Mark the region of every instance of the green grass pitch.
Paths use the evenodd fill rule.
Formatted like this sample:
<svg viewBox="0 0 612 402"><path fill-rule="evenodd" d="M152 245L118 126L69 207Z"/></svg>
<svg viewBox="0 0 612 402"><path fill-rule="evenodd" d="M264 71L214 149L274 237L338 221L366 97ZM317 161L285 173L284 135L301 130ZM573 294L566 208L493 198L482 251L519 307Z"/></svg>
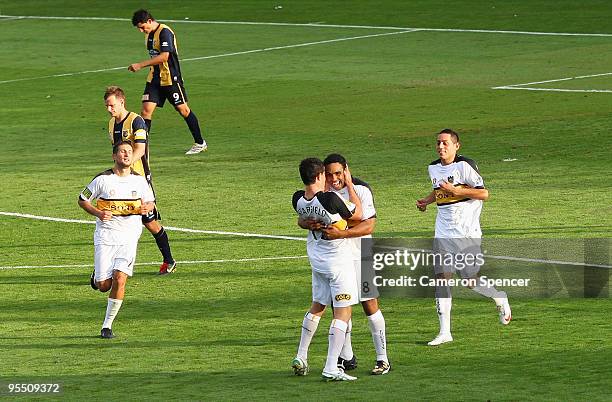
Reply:
<svg viewBox="0 0 612 402"><path fill-rule="evenodd" d="M310 351L311 376L293 377L289 364L296 351L302 317L310 302L310 273L303 240L234 236L213 231L303 237L291 207L291 194L301 186L296 166L303 157L339 152L347 157L354 174L370 182L376 195L378 215L377 237L431 237L436 212L418 213L414 201L429 192L426 165L435 158L434 133L448 126L463 134L463 153L477 160L491 193L481 216L485 238L609 238L612 225L610 166L612 117L612 6L604 1L452 1L254 1L110 2L6 0L0 4L0 29L3 51L0 84L0 212L79 220L91 219L76 204L78 194L94 175L111 165L103 91L107 85L120 85L127 91L129 109L138 112L146 73L131 74L123 67L146 58L142 37L127 20L135 9L145 6L160 20L174 20L190 104L204 126L210 152L190 158L182 155L192 142L183 120L168 106L155 112L151 137L152 167L164 225L210 232L169 231L174 254L180 262L176 275L156 277L159 252L146 230L140 241L137 272L127 285L126 300L113 327L118 337L110 342L98 338L107 298L89 289L88 280L93 262L92 225L0 215L0 394L11 383L62 383L64 400L609 400L611 351L610 299L512 299L514 321L506 328L498 324L494 306L485 300L457 299L452 310L455 342L435 349L425 345L439 329L432 299L382 299L393 371L379 378L368 374L375 357L365 315L355 309L353 343L360 362L355 383L325 384L318 377L326 356L329 316L323 319ZM14 16L105 17L110 19L33 19ZM250 21L288 24L214 24L195 21ZM582 35L531 35L524 32L573 33Z"/></svg>

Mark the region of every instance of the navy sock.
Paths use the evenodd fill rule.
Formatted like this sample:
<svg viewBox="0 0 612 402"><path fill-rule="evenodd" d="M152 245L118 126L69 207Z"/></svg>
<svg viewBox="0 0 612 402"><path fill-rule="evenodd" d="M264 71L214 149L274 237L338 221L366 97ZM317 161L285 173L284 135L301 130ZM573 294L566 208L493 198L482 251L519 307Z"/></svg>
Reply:
<svg viewBox="0 0 612 402"><path fill-rule="evenodd" d="M193 137L195 143L202 144L204 143L204 140L201 134L201 133L198 120L194 113L191 110L190 113L186 118L184 118L190 130Z"/></svg>

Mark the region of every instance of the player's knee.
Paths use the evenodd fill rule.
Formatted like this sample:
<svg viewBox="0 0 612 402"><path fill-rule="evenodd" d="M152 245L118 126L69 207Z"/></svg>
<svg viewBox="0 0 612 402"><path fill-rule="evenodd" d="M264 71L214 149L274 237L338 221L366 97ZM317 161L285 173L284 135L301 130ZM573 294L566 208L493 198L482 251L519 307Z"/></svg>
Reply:
<svg viewBox="0 0 612 402"><path fill-rule="evenodd" d="M109 291L111 289L112 285L112 280L110 279L105 280L100 282L97 282L96 285L98 288L100 292L105 293Z"/></svg>

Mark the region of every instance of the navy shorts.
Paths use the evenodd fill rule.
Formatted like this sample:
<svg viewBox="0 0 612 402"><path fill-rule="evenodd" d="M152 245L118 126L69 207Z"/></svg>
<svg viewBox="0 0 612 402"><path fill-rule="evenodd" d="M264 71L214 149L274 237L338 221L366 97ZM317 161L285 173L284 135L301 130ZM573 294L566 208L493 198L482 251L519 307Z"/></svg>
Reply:
<svg viewBox="0 0 612 402"><path fill-rule="evenodd" d="M162 107L167 99L175 107L176 107L187 102L187 95L182 83L176 83L176 82L169 86L160 86L147 82L142 97L142 102L154 102L158 107Z"/></svg>

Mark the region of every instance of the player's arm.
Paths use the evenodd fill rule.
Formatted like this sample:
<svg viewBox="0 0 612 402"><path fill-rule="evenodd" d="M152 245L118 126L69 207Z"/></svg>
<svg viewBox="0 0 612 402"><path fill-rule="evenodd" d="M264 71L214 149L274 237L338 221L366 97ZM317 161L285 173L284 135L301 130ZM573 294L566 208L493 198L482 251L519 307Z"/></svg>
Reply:
<svg viewBox="0 0 612 402"><path fill-rule="evenodd" d="M112 211L107 211L101 210L92 205L90 201L79 198L78 203L80 207L88 213L96 217L102 221L109 221L112 217Z"/></svg>
<svg viewBox="0 0 612 402"><path fill-rule="evenodd" d="M356 207L350 219L353 220L361 220L363 215L362 214L362 208L361 201L356 192L355 189L350 171L348 166L348 164L344 170L345 182L348 190L349 196L349 201L355 205Z"/></svg>
<svg viewBox="0 0 612 402"><path fill-rule="evenodd" d="M467 198L486 201L489 197L488 189L484 188L463 187L455 186L452 184L444 181L440 183L440 187L447 192L451 193L453 196L457 196Z"/></svg>
<svg viewBox="0 0 612 402"><path fill-rule="evenodd" d="M346 230L341 230L333 226L330 226L324 229L327 238L331 240L335 239L344 238L351 238L360 237L372 234L374 230L376 223L376 218L371 218L359 222L358 224Z"/></svg>
<svg viewBox="0 0 612 402"><path fill-rule="evenodd" d="M158 65L165 63L168 59L170 54L169 52L161 52L160 54L153 57L147 60L142 61L138 63L134 63L127 67L129 71L136 72L146 67Z"/></svg>
<svg viewBox="0 0 612 402"><path fill-rule="evenodd" d="M299 217L298 218L298 223L297 221L298 226L304 229L309 230L316 231L320 230L324 227L321 222L313 219L307 219Z"/></svg>
<svg viewBox="0 0 612 402"><path fill-rule="evenodd" d="M432 191L429 195L416 201L416 206L420 211L425 212L428 205L434 202L435 202L435 191Z"/></svg>

